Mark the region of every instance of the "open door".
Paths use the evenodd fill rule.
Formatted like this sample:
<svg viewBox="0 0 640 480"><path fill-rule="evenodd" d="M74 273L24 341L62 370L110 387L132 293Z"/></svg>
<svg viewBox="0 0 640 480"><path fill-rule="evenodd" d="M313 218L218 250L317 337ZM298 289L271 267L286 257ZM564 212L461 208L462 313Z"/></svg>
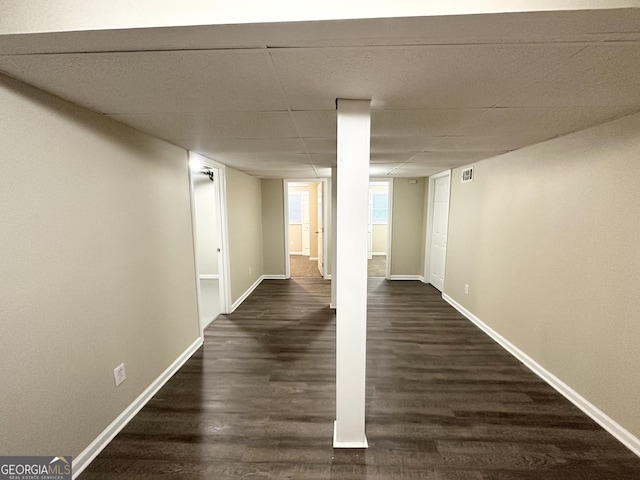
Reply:
<svg viewBox="0 0 640 480"><path fill-rule="evenodd" d="M198 304L201 331L205 329L220 313L228 313L229 303L227 296L228 289L226 272L228 259L225 255L226 251L225 216L223 194L224 175L221 167L217 166L210 160L195 154L191 154L190 163L192 191L192 213L196 261Z"/></svg>
<svg viewBox="0 0 640 480"><path fill-rule="evenodd" d="M323 184L319 182L316 186L317 190L317 232L316 230L317 238L317 257L318 269L321 275L324 276L324 222L323 215L324 217L323 202Z"/></svg>

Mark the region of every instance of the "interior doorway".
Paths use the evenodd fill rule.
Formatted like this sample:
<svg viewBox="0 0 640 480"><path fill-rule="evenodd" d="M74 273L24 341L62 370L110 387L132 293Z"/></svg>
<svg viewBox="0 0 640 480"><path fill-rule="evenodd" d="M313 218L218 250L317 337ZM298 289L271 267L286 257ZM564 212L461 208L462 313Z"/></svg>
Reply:
<svg viewBox="0 0 640 480"><path fill-rule="evenodd" d="M315 277L320 278L324 276L325 242L324 238L325 212L324 204L325 188L325 181L312 180L314 181L285 181L286 200L285 211L286 215L287 263L288 277Z"/></svg>
<svg viewBox="0 0 640 480"><path fill-rule="evenodd" d="M369 186L369 214L368 237L368 277L377 277L388 278L389 274L389 249L391 229L390 215L391 209L390 183L389 180L371 180Z"/></svg>
<svg viewBox="0 0 640 480"><path fill-rule="evenodd" d="M224 178L223 169L210 160L195 154L190 154L190 163L193 209L193 222L196 263L198 304L200 327L202 331L213 322L220 313L228 313L230 304L227 294L228 290L226 245L224 197L223 193L224 185Z"/></svg>

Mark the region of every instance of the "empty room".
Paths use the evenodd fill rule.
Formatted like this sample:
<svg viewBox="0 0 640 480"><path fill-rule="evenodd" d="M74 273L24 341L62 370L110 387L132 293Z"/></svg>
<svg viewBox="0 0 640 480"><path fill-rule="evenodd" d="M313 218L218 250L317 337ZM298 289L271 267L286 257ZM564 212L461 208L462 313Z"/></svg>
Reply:
<svg viewBox="0 0 640 480"><path fill-rule="evenodd" d="M39 464L79 479L202 478L565 480L629 480L640 478L640 331L639 312L640 239L640 3L629 0L568 0L517 2L348 2L303 5L298 2L114 2L7 0L0 7L0 266L0 357L0 468L2 475Z"/></svg>

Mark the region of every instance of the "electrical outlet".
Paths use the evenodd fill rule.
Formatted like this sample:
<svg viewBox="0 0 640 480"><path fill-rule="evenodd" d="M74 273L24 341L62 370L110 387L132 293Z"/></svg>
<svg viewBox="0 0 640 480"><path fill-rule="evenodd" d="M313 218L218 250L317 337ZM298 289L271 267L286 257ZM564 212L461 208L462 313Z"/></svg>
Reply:
<svg viewBox="0 0 640 480"><path fill-rule="evenodd" d="M123 363L114 369L114 373L115 383L116 387L126 380L126 377L125 364Z"/></svg>
<svg viewBox="0 0 640 480"><path fill-rule="evenodd" d="M469 286L470 285L466 284L464 286L464 293L467 294L469 293Z"/></svg>

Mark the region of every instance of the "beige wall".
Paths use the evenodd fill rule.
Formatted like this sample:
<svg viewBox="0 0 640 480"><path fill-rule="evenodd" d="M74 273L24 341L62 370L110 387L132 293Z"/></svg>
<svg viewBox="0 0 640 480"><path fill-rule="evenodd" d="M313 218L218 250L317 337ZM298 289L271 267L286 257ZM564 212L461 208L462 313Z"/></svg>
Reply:
<svg viewBox="0 0 640 480"><path fill-rule="evenodd" d="M302 254L302 224L290 224L288 228L289 252L293 254Z"/></svg>
<svg viewBox="0 0 640 480"><path fill-rule="evenodd" d="M263 251L264 273L268 275L285 275L285 254L284 217L284 196L283 181L279 179L261 179L262 201L262 217Z"/></svg>
<svg viewBox="0 0 640 480"><path fill-rule="evenodd" d="M640 236L640 161L640 118L639 114L475 164L474 182L460 184L460 169L453 170L452 183L445 292L636 436L640 438L640 410L637 405L640 388L640 323L637 318L640 307L640 257L638 243ZM464 283L470 284L469 295L464 294Z"/></svg>
<svg viewBox="0 0 640 480"><path fill-rule="evenodd" d="M384 224L373 224L372 227L372 251L375 253L386 253L388 245L388 225Z"/></svg>
<svg viewBox="0 0 640 480"><path fill-rule="evenodd" d="M228 225L230 266L231 295L232 303L237 300L263 275L262 203L261 180L228 167L226 167L226 176Z"/></svg>
<svg viewBox="0 0 640 480"><path fill-rule="evenodd" d="M425 202L425 178L412 179L417 183L409 183L410 179L404 178L394 178L393 183L392 219L391 270L391 275L423 275L424 241L425 226L424 222Z"/></svg>
<svg viewBox="0 0 640 480"><path fill-rule="evenodd" d="M199 336L187 162L187 152L101 116L0 76L0 148L2 152L0 254L1 329L0 340L0 411L2 415L0 450L3 455L49 455L60 450L76 457ZM124 361L128 379L117 389L114 384L113 369Z"/></svg>

